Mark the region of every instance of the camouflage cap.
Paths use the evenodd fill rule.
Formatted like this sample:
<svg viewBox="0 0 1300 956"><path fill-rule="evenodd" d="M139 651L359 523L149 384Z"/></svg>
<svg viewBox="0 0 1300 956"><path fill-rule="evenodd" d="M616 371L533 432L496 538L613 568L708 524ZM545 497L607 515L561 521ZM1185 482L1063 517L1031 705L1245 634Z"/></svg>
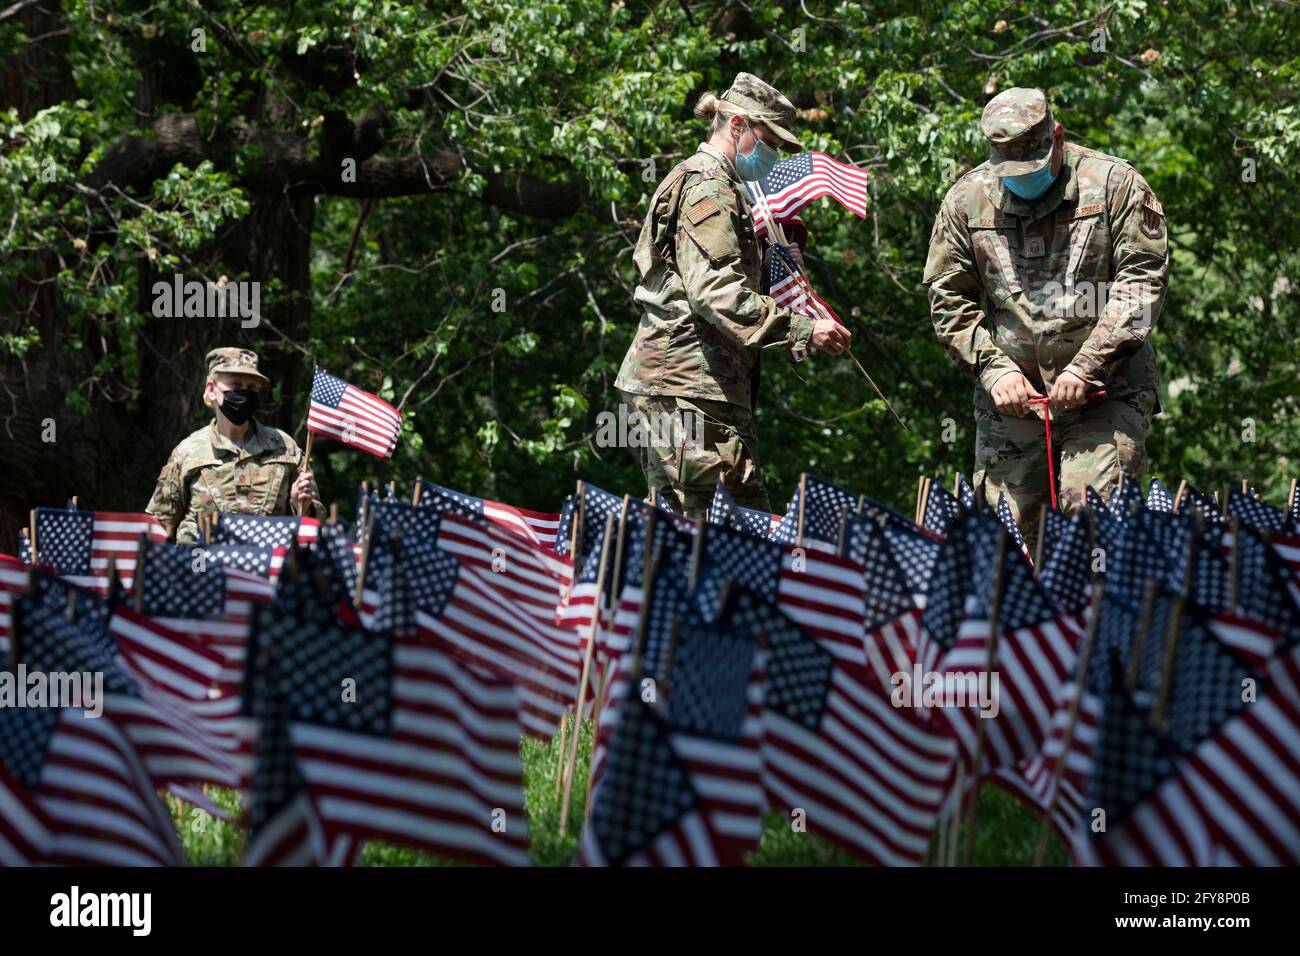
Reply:
<svg viewBox="0 0 1300 956"><path fill-rule="evenodd" d="M258 370L258 357L253 351L234 347L212 349L206 356L208 375L219 372L251 375L261 379L264 384L269 384L269 380Z"/></svg>
<svg viewBox="0 0 1300 956"><path fill-rule="evenodd" d="M1017 176L1036 172L1050 161L1055 122L1043 90L1032 88L1011 88L999 94L987 103L982 115L981 128L990 145L991 172L1000 177Z"/></svg>
<svg viewBox="0 0 1300 956"><path fill-rule="evenodd" d="M782 148L789 152L798 152L802 150L801 142L786 128L794 123L795 109L792 103L779 91L753 74L742 72L737 74L731 87L720 98L741 108L744 115L767 126L782 140Z"/></svg>

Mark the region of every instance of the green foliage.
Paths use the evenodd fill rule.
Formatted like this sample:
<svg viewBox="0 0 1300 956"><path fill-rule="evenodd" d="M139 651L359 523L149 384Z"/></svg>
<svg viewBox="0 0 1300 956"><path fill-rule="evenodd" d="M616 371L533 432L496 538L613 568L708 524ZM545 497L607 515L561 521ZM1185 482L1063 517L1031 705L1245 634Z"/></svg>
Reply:
<svg viewBox="0 0 1300 956"><path fill-rule="evenodd" d="M238 183L264 162L257 147L238 149L232 170L176 167L145 197L107 194L85 203L70 186L132 125L133 63L165 66L177 80L161 109L191 111L210 137L242 124L296 133L318 149L328 117L386 109L386 156L459 150L463 173L442 196L383 199L367 214L360 199L319 197L312 234L310 324L288 332L336 374L399 400L415 418L391 468L349 451L325 456L325 497L347 502L361 477L406 480L417 475L533 507L553 509L578 475L629 492L642 483L632 454L593 447L594 415L617 404L610 385L636 323L630 248L653 185L704 136L690 109L700 91L721 91L740 68L765 76L797 100L804 143L866 166L873 175L872 209L864 222L825 200L807 211L813 282L853 327L856 350L912 428L900 431L848 362L817 356L796 370L775 353L766 360L757 421L765 472L776 507L805 467L899 505L909 501L917 474L971 469L973 450L970 389L934 343L920 279L932 217L953 177L984 158L977 118L989 94L1012 85L1044 85L1071 139L1133 160L1166 207L1173 249L1172 290L1155 340L1166 385L1150 445L1153 472L1211 488L1245 473L1275 500L1282 494L1299 446L1296 273L1300 218L1290 169L1300 147L1296 8L1280 3L933 3L724 5L476 0L467 3L317 2L255 9L165 1L107 17L93 4L69 3L70 58L82 96L22 123L3 115L5 190L19 211L3 240L0 288L15 290L39 257L58 256L57 285L71 323L94 322L132 355L134 331L147 321L134 288L142 255L164 271L186 265L191 252L242 216L249 193ZM487 172L517 169L547 182L580 181L586 194L578 213L560 220L529 220L483 202ZM266 351L290 348L273 330L259 329ZM190 50L195 25L206 29L207 53ZM11 353L24 347L16 327L1 341ZM957 441L940 440L944 420L957 423Z"/></svg>

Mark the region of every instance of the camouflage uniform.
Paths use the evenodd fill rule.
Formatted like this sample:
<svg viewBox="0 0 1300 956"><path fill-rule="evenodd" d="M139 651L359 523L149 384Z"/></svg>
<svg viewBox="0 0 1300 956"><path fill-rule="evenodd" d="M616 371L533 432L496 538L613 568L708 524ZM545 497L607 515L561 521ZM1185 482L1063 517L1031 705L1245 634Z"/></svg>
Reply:
<svg viewBox="0 0 1300 956"><path fill-rule="evenodd" d="M976 378L976 486L990 503L1005 493L1022 528L1032 529L1049 490L1043 421L998 413L988 392L1002 375L1018 370L1046 397L1060 373L1067 370L1108 395L1070 410L1053 412L1053 448L1059 457L1058 492L1061 508L1077 508L1086 482L1108 497L1122 474L1137 477L1145 471L1145 439L1153 413L1158 412L1158 376L1150 336L1167 292L1167 237L1162 208L1145 179L1124 160L1067 142L1060 173L1043 195L1029 202L1004 187L1000 177L1030 173L1050 161L1053 118L1041 91L1012 88L988 102L981 125L991 147L990 159L965 175L947 192L934 224L924 276L936 334L957 365Z"/></svg>
<svg viewBox="0 0 1300 956"><path fill-rule="evenodd" d="M220 434L215 421L184 439L173 451L162 470L146 511L155 517L177 542L193 542L198 540L197 515L204 510L242 514L283 515L293 513L289 496L292 485L303 468L303 453L287 433L261 424L251 419L243 446ZM261 376L254 352L236 349L218 349L208 354L209 373L225 371ZM313 481L312 488L312 513L319 518L325 515Z"/></svg>
<svg viewBox="0 0 1300 956"><path fill-rule="evenodd" d="M633 297L644 313L615 383L631 413L699 413L704 423L704 443L698 447L658 444L642 449L642 464L651 492L666 497L687 515L704 516L720 477L739 503L751 508L768 508L756 455L751 389L760 350L773 347L806 353L814 321L780 306L762 292L762 253L754 232L748 196L731 160L705 142L694 155L677 165L658 186L650 202L633 258L642 277ZM744 72L723 98L742 107L753 120L763 122L788 145L798 143L783 127L793 119L795 109L777 90Z"/></svg>

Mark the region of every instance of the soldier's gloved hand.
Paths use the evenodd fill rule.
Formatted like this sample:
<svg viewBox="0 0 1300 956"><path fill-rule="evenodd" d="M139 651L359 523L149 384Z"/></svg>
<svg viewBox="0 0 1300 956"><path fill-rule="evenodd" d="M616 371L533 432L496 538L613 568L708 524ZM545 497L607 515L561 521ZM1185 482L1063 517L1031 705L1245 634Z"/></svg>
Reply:
<svg viewBox="0 0 1300 956"><path fill-rule="evenodd" d="M309 513L313 504L312 483L313 474L309 471L303 471L296 478L291 489L290 498L295 512L300 515L305 515Z"/></svg>
<svg viewBox="0 0 1300 956"><path fill-rule="evenodd" d="M1050 395L1052 405L1065 409L1079 406L1085 403L1087 399L1088 383L1067 370L1061 372L1053 384Z"/></svg>
<svg viewBox="0 0 1300 956"><path fill-rule="evenodd" d="M815 323L810 341L812 347L831 355L839 355L850 347L851 341L851 334L847 328L828 318L821 318Z"/></svg>
<svg viewBox="0 0 1300 956"><path fill-rule="evenodd" d="M1018 371L1008 373L997 380L990 391L990 395L997 409L1000 413L1026 417L1035 410L1029 403L1029 399L1042 397L1024 375Z"/></svg>

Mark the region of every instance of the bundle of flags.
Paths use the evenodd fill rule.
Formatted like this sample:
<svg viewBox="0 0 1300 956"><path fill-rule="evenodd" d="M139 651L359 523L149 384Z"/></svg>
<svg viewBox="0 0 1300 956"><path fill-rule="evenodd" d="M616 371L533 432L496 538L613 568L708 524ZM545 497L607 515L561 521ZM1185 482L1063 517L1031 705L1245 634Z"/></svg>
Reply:
<svg viewBox="0 0 1300 956"><path fill-rule="evenodd" d="M24 675L101 675L95 696L0 708L0 863L171 865L184 861L161 792L220 813L203 792L208 785L239 790L246 865L350 865L373 839L483 865L525 865L530 856L520 737L550 740L569 714L595 722L588 794L574 794L577 741L557 748L564 822L576 806L580 865L741 865L756 848L769 813L879 866L955 861L979 786L993 782L1023 801L1083 864L1278 865L1300 862L1300 507L1275 508L1245 488L1212 497L1130 481L1106 503L1092 491L1081 512L1045 515L1030 549L1003 502L983 504L966 481L922 490L912 517L815 475L803 475L783 516L740 508L721 485L703 521L580 482L558 513L529 511L418 480L409 499L362 490L357 524L221 515L197 547L166 544L147 517L58 509L37 513L26 561L0 555L0 696L25 691Z"/></svg>

